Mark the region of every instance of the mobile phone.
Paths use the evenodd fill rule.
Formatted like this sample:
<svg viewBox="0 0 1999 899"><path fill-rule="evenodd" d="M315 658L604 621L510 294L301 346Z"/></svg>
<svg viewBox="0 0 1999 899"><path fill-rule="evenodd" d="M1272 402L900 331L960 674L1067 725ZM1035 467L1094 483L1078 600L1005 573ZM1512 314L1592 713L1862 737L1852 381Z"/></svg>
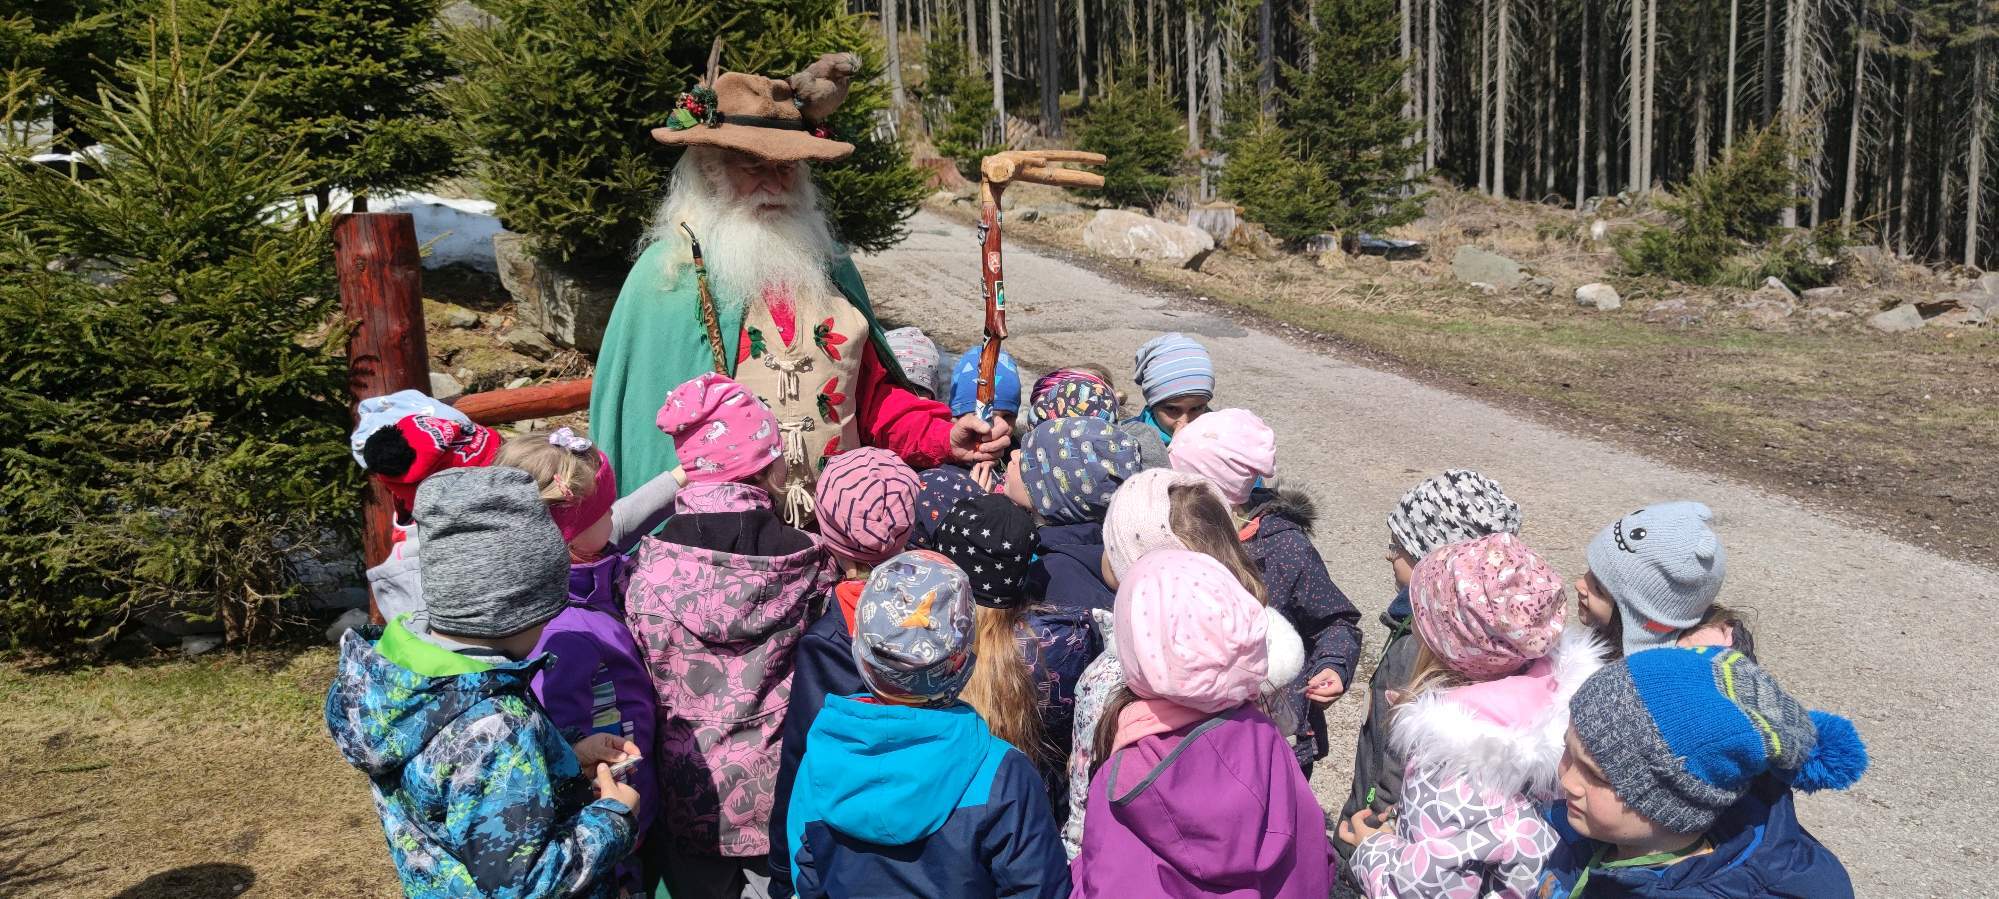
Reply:
<svg viewBox="0 0 1999 899"><path fill-rule="evenodd" d="M641 756L633 755L611 765L609 774L615 779L621 779L639 762L643 760Z"/></svg>

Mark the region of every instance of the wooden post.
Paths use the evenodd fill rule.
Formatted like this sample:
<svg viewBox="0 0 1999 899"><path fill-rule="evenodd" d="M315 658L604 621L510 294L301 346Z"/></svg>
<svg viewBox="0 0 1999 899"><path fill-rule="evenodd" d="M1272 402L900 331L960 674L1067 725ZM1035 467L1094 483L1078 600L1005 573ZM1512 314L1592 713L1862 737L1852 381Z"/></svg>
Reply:
<svg viewBox="0 0 1999 899"><path fill-rule="evenodd" d="M338 216L332 228L341 305L352 326L348 349L350 368L348 386L353 402L406 389L428 392L428 356L421 296L420 254L410 213L357 213ZM363 550L366 566L371 568L385 560L391 545L391 501L385 489L371 479L364 496ZM382 620L371 591L370 620L380 624Z"/></svg>

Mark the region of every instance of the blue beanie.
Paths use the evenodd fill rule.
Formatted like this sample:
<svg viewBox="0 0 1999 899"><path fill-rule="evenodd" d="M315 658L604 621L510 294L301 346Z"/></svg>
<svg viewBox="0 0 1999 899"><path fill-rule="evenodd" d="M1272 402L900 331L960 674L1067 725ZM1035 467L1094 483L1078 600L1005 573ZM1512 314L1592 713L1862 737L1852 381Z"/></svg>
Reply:
<svg viewBox="0 0 1999 899"><path fill-rule="evenodd" d="M1184 335L1174 332L1154 338L1141 345L1134 356L1135 376L1147 407L1181 396L1194 395L1213 397L1216 380L1212 361L1203 345Z"/></svg>
<svg viewBox="0 0 1999 899"><path fill-rule="evenodd" d="M978 384L982 347L974 345L960 357L955 367L950 392L950 405L953 416L961 416L975 411L977 407L976 393ZM1022 386L1019 370L1015 361L1007 352L1001 351L995 371L995 411L1017 413L1021 406Z"/></svg>
<svg viewBox="0 0 1999 899"><path fill-rule="evenodd" d="M1621 801L1654 823L1679 833L1704 833L1721 813L1743 797L1757 778L1772 773L1801 790L1844 789L1857 781L1869 765L1865 748L1851 721L1827 712L1809 711L1787 694L1760 667L1739 652L1723 647L1669 648L1635 654L1601 669L1580 687L1570 702L1571 726Z"/></svg>

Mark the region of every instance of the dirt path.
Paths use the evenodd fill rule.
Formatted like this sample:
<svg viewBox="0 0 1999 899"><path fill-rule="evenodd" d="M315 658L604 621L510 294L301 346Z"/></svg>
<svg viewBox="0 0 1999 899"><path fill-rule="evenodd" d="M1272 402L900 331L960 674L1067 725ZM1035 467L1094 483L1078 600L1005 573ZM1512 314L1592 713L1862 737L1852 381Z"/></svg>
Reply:
<svg viewBox="0 0 1999 899"><path fill-rule="evenodd" d="M1252 407L1277 429L1283 480L1314 495L1321 513L1316 537L1335 578L1364 611L1369 653L1378 651L1382 633L1373 621L1392 593L1381 551L1387 539L1384 514L1406 486L1446 466L1474 467L1497 479L1524 507L1527 537L1571 577L1582 572L1582 547L1607 519L1652 502L1692 497L1713 506L1731 558L1724 603L1750 609L1762 659L1806 704L1851 716L1869 742L1875 767L1852 792L1807 798L1801 808L1808 825L1846 861L1861 895L1999 895L1999 863L1984 839L1999 793L1985 757L1999 738L1999 718L1975 692L1954 686L1999 666L1988 615L1999 606L1999 572L1943 557L1843 522L1841 516L1722 477L1680 467L1670 444L1647 456L1570 433L1256 330L1176 300L1140 292L1072 264L1016 247L1007 250L1010 348L1029 368L1096 360L1128 379L1131 354L1145 338L1171 329L1198 336L1214 355L1220 375L1218 405ZM923 324L935 338L960 349L975 340L979 324L976 244L971 230L926 212L912 221L913 236L887 254L859 260L874 302L890 321ZM1334 755L1322 764L1314 785L1331 805L1343 799L1360 704L1349 700L1335 706Z"/></svg>

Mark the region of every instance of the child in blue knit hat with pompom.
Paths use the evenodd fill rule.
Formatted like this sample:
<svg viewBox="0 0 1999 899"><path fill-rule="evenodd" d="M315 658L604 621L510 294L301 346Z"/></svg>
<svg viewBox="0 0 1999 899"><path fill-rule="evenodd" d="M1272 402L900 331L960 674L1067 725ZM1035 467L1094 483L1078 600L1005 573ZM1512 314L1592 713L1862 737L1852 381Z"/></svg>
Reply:
<svg viewBox="0 0 1999 899"><path fill-rule="evenodd" d="M1802 827L1795 814L1793 790L1845 789L1857 781L1868 765L1865 746L1849 720L1823 711L1808 711L1744 654L1723 646L1692 649L1668 648L1634 654L1597 672L1573 695L1559 782L1564 798L1548 814L1564 843L1549 861L1540 897L1669 897L1774 896L1831 899L1854 896L1850 878L1838 859Z"/></svg>

